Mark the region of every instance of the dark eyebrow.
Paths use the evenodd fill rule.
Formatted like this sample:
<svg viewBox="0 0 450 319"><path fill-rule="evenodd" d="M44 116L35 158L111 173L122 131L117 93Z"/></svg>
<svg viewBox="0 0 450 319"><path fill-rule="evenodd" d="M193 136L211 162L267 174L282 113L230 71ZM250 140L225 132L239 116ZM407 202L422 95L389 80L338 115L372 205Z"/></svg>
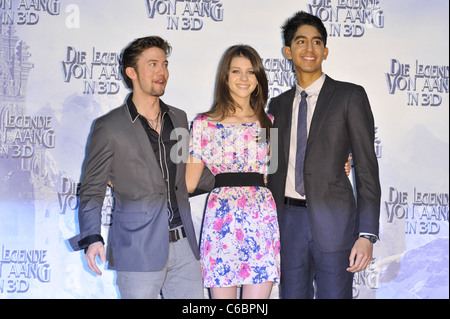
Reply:
<svg viewBox="0 0 450 319"><path fill-rule="evenodd" d="M234 66L230 66L230 69L246 70L248 71L249 70L254 70L254 68L253 67L245 69L239 68L241 67Z"/></svg>
<svg viewBox="0 0 450 319"><path fill-rule="evenodd" d="M161 62L160 60L154 59L150 59L146 62L148 63L155 62ZM164 60L163 62L162 60L162 63L167 63L168 64L169 63L168 60Z"/></svg>
<svg viewBox="0 0 450 319"><path fill-rule="evenodd" d="M300 39L306 39L306 36L300 35L299 35L292 41L296 41ZM317 39L323 42L323 40L321 36L316 36L314 37L313 38L313 39Z"/></svg>

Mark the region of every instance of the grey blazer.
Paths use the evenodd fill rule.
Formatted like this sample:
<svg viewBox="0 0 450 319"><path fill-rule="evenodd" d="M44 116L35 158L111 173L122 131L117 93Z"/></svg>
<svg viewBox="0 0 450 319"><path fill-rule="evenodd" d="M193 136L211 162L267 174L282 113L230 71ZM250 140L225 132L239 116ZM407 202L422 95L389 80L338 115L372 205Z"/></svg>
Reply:
<svg viewBox="0 0 450 319"><path fill-rule="evenodd" d="M168 259L169 244L167 204L167 189L154 153L149 144L148 136L139 120L133 122L126 103L96 120L90 138L80 191L79 217L80 234L70 239L69 242L74 250L83 249L83 239L93 235L100 235L101 227L101 213L108 179L114 186L115 205L112 217L113 221L109 233L108 255L109 268L122 271L154 271L163 269ZM192 220L185 179L185 165L182 161L177 167L175 189L179 210L191 249L197 259L199 259L199 251ZM186 112L168 105L169 110L168 114L173 122L174 127L188 129ZM185 148L189 144L187 139Z"/></svg>
<svg viewBox="0 0 450 319"><path fill-rule="evenodd" d="M374 120L368 99L364 89L354 84L336 81L327 76L319 95L312 121L308 138L304 166L304 180L309 216L314 237L320 249L329 252L333 252L351 248L361 231L377 235L379 231L380 199L381 195L378 164L374 148ZM268 112L274 116L274 127L279 129L278 139L278 170L268 178L268 185L274 196L277 206L278 217L282 226L284 196L288 164L292 110L295 93L295 88L275 98L270 103ZM343 169L350 152L352 153L355 171L356 200L353 188Z"/></svg>

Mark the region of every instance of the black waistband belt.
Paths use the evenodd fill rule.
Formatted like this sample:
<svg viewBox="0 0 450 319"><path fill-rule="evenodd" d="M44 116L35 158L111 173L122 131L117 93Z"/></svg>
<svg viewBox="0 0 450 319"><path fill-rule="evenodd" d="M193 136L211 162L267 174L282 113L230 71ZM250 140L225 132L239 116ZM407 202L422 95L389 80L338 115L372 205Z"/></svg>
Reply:
<svg viewBox="0 0 450 319"><path fill-rule="evenodd" d="M169 230L169 242L175 242L181 239L186 237L186 233L185 232L184 227L181 227L177 228Z"/></svg>
<svg viewBox="0 0 450 319"><path fill-rule="evenodd" d="M215 175L215 188L222 187L231 187L252 186L258 186L265 187L264 178L263 174L257 173L223 173Z"/></svg>
<svg viewBox="0 0 450 319"><path fill-rule="evenodd" d="M286 205L300 207L307 207L307 205L306 200L302 199L296 199L288 197L285 197L284 200L284 204Z"/></svg>

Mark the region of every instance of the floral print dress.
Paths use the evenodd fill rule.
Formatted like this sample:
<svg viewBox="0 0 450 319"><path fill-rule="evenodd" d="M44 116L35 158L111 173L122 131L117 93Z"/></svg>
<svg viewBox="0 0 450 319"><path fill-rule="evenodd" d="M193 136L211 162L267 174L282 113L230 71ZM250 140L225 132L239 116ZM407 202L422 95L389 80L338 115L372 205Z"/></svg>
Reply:
<svg viewBox="0 0 450 319"><path fill-rule="evenodd" d="M203 224L200 248L204 283L205 287L227 287L262 283L270 281L278 284L280 271L280 247L279 230L276 213L276 206L270 190L265 187L251 186L252 187L223 187L215 188L208 196ZM268 167L268 142L258 142L261 130L259 122L236 124L225 124L214 121L206 116L200 115L194 119L191 133L190 154L202 160L214 175L221 173L252 172L266 174Z"/></svg>

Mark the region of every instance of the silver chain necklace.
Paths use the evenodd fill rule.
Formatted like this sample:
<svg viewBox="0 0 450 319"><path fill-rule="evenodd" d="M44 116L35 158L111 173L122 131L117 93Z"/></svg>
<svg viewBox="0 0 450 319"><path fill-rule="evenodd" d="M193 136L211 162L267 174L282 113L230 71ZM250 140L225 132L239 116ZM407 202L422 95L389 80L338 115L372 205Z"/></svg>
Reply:
<svg viewBox="0 0 450 319"><path fill-rule="evenodd" d="M146 118L148 123L150 127L156 131L157 131L160 123L160 116L161 112L160 110L156 118L154 119L150 119Z"/></svg>

